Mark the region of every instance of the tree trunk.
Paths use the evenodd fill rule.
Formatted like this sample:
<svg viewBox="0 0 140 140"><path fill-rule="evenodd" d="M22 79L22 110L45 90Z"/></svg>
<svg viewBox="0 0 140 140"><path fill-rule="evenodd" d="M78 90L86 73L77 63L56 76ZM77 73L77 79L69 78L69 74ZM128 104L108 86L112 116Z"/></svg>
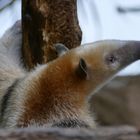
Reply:
<svg viewBox="0 0 140 140"><path fill-rule="evenodd" d="M51 60L55 59L56 57L55 51L53 49L53 45L56 43L62 43L68 47L69 49L74 48L80 45L82 36L82 33L79 26L77 15L77 7L76 0L23 0L22 5L23 9L22 7L23 31L23 40L22 53L25 66L30 69L34 67L37 63L42 64L42 63L46 63Z"/></svg>

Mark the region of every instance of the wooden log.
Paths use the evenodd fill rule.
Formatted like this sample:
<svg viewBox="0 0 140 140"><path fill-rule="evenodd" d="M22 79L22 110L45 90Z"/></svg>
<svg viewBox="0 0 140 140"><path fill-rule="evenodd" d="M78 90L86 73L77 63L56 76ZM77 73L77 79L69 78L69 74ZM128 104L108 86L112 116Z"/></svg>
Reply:
<svg viewBox="0 0 140 140"><path fill-rule="evenodd" d="M111 126L113 127L100 127L96 129L74 129L69 129L51 128L31 128L8 130L1 129L0 132L0 139L5 140L138 140L140 139L140 135L138 130L135 128L127 126L121 126L115 127Z"/></svg>

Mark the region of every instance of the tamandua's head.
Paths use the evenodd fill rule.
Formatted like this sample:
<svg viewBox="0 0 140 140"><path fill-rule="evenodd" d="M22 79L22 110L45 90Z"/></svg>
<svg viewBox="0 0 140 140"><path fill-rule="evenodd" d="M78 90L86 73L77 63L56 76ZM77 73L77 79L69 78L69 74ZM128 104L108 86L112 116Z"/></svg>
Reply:
<svg viewBox="0 0 140 140"><path fill-rule="evenodd" d="M67 64L72 67L66 70L72 73L70 74L75 73L75 77L80 79L81 81L85 81L91 90L93 92L100 88L108 81L114 77L114 75L127 66L137 60L140 59L140 41L130 41L110 40L103 40L105 41L100 41L93 43L84 45L68 52L67 51L65 47L61 45L56 46L56 50L60 50L58 51L60 55L60 56L65 53L67 54L61 57L60 58L60 63L62 60L63 64L63 69ZM80 82L79 85L80 87Z"/></svg>
<svg viewBox="0 0 140 140"><path fill-rule="evenodd" d="M28 97L25 101L25 108L24 113L20 121L23 127L32 122L36 122L40 125L48 124L48 123L57 125L61 120L72 120L70 119L79 120L84 120L86 124L91 125L91 123L86 116L87 112L86 111L86 98L89 97L90 93L94 93L118 72L122 69L136 60L140 59L140 42L134 41L105 40L89 44L67 51L66 47L60 44L55 46L56 48L56 52L60 57L44 66L39 70L35 71L31 78L35 80L28 80L32 86L28 88L27 97Z"/></svg>
<svg viewBox="0 0 140 140"><path fill-rule="evenodd" d="M78 56L79 62L79 69L81 65L81 69L83 72L83 78L85 75L85 80L90 81L91 85L91 90L93 93L99 89L106 83L114 77L119 71L123 69L130 64L139 59L140 59L140 41L130 41L110 40L103 40L105 41L100 41L86 45L83 45L84 48L77 48L75 52L74 50L76 56Z"/></svg>

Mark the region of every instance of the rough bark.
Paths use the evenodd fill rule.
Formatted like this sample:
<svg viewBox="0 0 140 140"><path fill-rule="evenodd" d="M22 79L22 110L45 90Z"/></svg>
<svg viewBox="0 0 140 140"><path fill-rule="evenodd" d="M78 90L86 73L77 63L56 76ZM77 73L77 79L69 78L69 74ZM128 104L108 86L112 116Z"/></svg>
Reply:
<svg viewBox="0 0 140 140"><path fill-rule="evenodd" d="M7 140L138 140L140 139L140 135L139 131L135 128L127 126L120 126L118 127L100 127L94 130L90 129L91 130L85 129L62 129L52 128L48 129L42 128L31 128L12 130L0 130L0 139Z"/></svg>
<svg viewBox="0 0 140 140"><path fill-rule="evenodd" d="M23 32L23 45L22 49L23 59L25 64L28 69L32 68L38 63L46 63L51 60L55 59L57 57L54 50L53 49L53 45L56 43L62 43L68 47L70 49L79 46L81 42L82 33L79 26L77 14L77 5L76 0L23 0L22 5Z"/></svg>

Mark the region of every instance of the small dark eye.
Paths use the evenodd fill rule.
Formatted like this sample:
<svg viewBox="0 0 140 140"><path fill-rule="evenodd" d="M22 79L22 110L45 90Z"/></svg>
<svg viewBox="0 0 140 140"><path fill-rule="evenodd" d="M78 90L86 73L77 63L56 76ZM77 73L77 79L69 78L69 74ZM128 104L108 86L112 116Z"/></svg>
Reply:
<svg viewBox="0 0 140 140"><path fill-rule="evenodd" d="M113 56L111 56L107 59L112 63L114 63L116 60L117 59Z"/></svg>
<svg viewBox="0 0 140 140"><path fill-rule="evenodd" d="M117 59L114 55L109 55L111 56L107 56L106 61L107 59L107 63L115 63Z"/></svg>

